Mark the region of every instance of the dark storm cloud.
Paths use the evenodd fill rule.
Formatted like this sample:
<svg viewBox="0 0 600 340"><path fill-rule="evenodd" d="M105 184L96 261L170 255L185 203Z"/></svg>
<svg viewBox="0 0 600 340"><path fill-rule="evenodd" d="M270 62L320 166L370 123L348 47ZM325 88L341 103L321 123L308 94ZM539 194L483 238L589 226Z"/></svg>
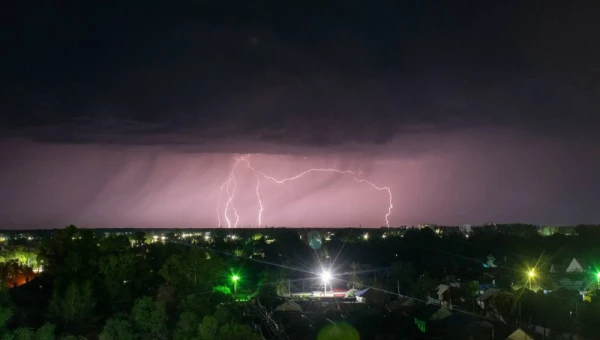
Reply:
<svg viewBox="0 0 600 340"><path fill-rule="evenodd" d="M209 117L203 116L199 119L168 114L152 120L119 117L115 112L126 112L125 109L104 109L92 116L80 116L64 121L55 120L38 126L27 125L13 130L18 134L25 131L35 140L42 142L86 143L140 145L202 146L208 144L230 144L236 141L283 144L289 146L333 146L341 144L387 144L395 137L423 133L452 131L475 128L508 127L547 137L557 135L590 132L597 122L596 108L600 102L595 98L567 86L554 86L530 79L515 81L515 85L477 86L477 84L464 85L444 79L417 80L401 85L396 81L396 89L380 89L384 86L347 88L340 84L331 84L325 88L313 84L305 88L287 88L255 90L222 101ZM250 152L254 150L239 150L239 152Z"/></svg>
<svg viewBox="0 0 600 340"><path fill-rule="evenodd" d="M424 1L371 4L355 2L184 2L160 2L143 6L121 2L94 7L84 2L30 5L14 1L1 31L3 65L0 98L0 186L4 194L0 206L0 226L56 227L73 222L87 226L216 226L220 187L230 172L234 153L252 153L254 165L273 176L286 177L315 166L364 171L366 178L394 190L392 225L431 223L452 224L470 222L596 223L599 163L600 51L600 15L596 1L572 3L547 1L457 2ZM387 207L387 197L345 177L318 175L285 187L264 183L265 218L269 225L380 226ZM239 206L243 225L256 225L255 178L241 169Z"/></svg>
<svg viewBox="0 0 600 340"><path fill-rule="evenodd" d="M592 7L546 3L538 9L535 3L450 5L433 2L379 6L282 4L243 5L205 2L201 5L160 5L141 8L91 8L83 4L60 7L17 9L7 36L11 38L7 56L13 66L6 77L2 122L15 133L25 134L37 140L72 143L167 144L192 144L226 140L244 140L292 145L329 146L347 143L381 144L390 142L394 137L426 126L444 131L476 126L512 126L536 132L582 131L599 122L595 113L600 101L597 62L600 52L590 37L600 24L592 20Z"/></svg>

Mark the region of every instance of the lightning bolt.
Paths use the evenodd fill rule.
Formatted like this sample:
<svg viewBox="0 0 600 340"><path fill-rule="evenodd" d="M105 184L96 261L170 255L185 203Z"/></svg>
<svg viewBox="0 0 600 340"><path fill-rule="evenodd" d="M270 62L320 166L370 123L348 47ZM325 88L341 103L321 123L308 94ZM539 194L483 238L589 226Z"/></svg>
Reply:
<svg viewBox="0 0 600 340"><path fill-rule="evenodd" d="M251 170L254 173L256 180L255 195L256 193L258 204L259 202L258 223L258 227L262 226L262 214L264 209L262 201L260 195L260 172L259 172L253 167L252 166L249 159L251 155L248 155L244 157L240 157L236 158L237 160L245 162L247 168Z"/></svg>
<svg viewBox="0 0 600 340"><path fill-rule="evenodd" d="M281 179L277 179L273 177L260 173L264 177L278 184L283 184L286 182L295 180L313 172L324 172L337 173L345 175L352 175L354 180L360 183L365 183L379 191L385 191L388 193L389 201L388 211L385 217L386 226L389 227L390 225L389 221L389 217L393 208L393 196L391 190L386 186L380 187L369 181L363 178L358 178L363 174L362 171L357 171L341 170L333 168L312 168L292 177Z"/></svg>
<svg viewBox="0 0 600 340"><path fill-rule="evenodd" d="M220 213L220 206L222 198L223 193L224 189L227 195L227 199L225 207L223 214L225 219L227 223L228 228L237 227L240 218L234 205L233 202L235 195L237 183L236 184L235 173L236 169L240 162L247 161L248 156L242 157L236 157L235 162L231 169L230 174L220 188L219 201L217 208L217 215L219 223L219 228L222 227ZM235 222L233 226L229 217L228 213L230 206L233 211L235 218Z"/></svg>
<svg viewBox="0 0 600 340"><path fill-rule="evenodd" d="M388 211L385 216L385 221L388 228L390 227L389 217L391 214L393 207L393 196L390 188L386 186L378 186L371 182L364 179L360 179L356 177L363 175L361 171L360 174L354 177L354 180L361 183L365 183L369 185L375 189L379 191L386 191L388 195L389 202Z"/></svg>
<svg viewBox="0 0 600 340"><path fill-rule="evenodd" d="M256 193L257 199L259 203L258 222L258 227L262 226L262 214L264 209L260 195L260 190L259 192L260 186L260 178L258 174L258 173L255 172L256 179L257 183L256 188Z"/></svg>
<svg viewBox="0 0 600 340"><path fill-rule="evenodd" d="M235 171L240 162L245 162L246 168L254 173L256 180L255 192L259 204L258 219L258 227L262 226L262 217L264 209L263 203L260 194L261 177L280 185L303 177L311 173L318 172L324 172L335 173L343 175L351 175L353 179L357 182L366 184L378 191L383 191L387 192L389 201L388 210L384 218L387 227L390 226L389 218L393 208L393 197L391 189L386 186L379 186L361 177L364 173L361 171L342 170L334 168L312 168L294 176L286 178L280 179L275 178L257 170L251 164L250 159L250 155L245 156L235 156L235 162L227 179L221 186L219 197L219 203L217 207L217 215L219 223L219 227L221 227L220 206L223 190L227 193L227 203L223 212L228 228L237 227L239 220L239 216L233 202L236 188ZM228 210L230 206L236 217L235 222L233 226L228 216ZM233 189L229 189L233 183Z"/></svg>

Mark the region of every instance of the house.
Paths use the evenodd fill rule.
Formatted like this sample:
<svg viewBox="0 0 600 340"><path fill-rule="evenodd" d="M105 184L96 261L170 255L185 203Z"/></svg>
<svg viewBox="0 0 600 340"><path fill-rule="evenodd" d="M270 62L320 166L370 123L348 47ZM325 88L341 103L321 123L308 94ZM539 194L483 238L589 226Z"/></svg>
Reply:
<svg viewBox="0 0 600 340"><path fill-rule="evenodd" d="M512 284L511 286L512 290L517 291L519 291L525 289L530 290L534 292L544 291L544 287L543 287L536 282L525 282L527 283L517 284Z"/></svg>
<svg viewBox="0 0 600 340"><path fill-rule="evenodd" d="M447 307L451 309L455 306L460 304L465 301L461 296L461 292L459 288L458 288L443 284L440 284L439 286L431 291L428 297L428 303L434 304L438 304Z"/></svg>
<svg viewBox="0 0 600 340"><path fill-rule="evenodd" d="M265 257L264 249L260 248L254 248L253 251L252 256L251 254L250 258L257 259L264 259Z"/></svg>
<svg viewBox="0 0 600 340"><path fill-rule="evenodd" d="M497 286L494 279L490 282L479 282L479 294L484 294L486 290L497 288ZM485 277L485 274L484 275Z"/></svg>
<svg viewBox="0 0 600 340"><path fill-rule="evenodd" d="M416 327L423 333L430 333L431 327L438 328L441 326L439 322L452 316L452 312L447 308L443 306L439 306L431 304L424 305L419 305L415 307L411 314L412 314ZM434 327L437 325L439 327Z"/></svg>
<svg viewBox="0 0 600 340"><path fill-rule="evenodd" d="M461 283L459 278L455 275L447 275L445 281L444 279L444 283L452 287L459 288L461 287Z"/></svg>
<svg viewBox="0 0 600 340"><path fill-rule="evenodd" d="M597 280L590 280L588 273L590 268L586 261L575 258L565 259L561 264L553 264L550 268L550 273L553 274L552 278L553 280L554 288L561 287L573 291L578 291L583 294L583 293L592 289L597 285Z"/></svg>
<svg viewBox="0 0 600 340"><path fill-rule="evenodd" d="M517 328L514 332L509 335L505 340L536 340L520 328Z"/></svg>
<svg viewBox="0 0 600 340"><path fill-rule="evenodd" d="M366 294L369 290L369 288L365 288L365 289L358 291L357 290L354 294L356 298L357 302L362 303L366 303Z"/></svg>
<svg viewBox="0 0 600 340"><path fill-rule="evenodd" d="M591 288L595 287L596 283L592 281L580 280L573 280L567 277L564 277L559 280L558 281L558 286L560 287L571 291L584 292L591 290Z"/></svg>
<svg viewBox="0 0 600 340"><path fill-rule="evenodd" d="M564 260L561 264L552 264L550 268L550 273L557 274L568 274L583 273L587 271L589 267L585 261L575 258L571 258L573 259L568 259Z"/></svg>
<svg viewBox="0 0 600 340"><path fill-rule="evenodd" d="M390 302L393 297L393 295L384 291L367 288L363 289L354 293L357 302L362 303L370 303L382 306Z"/></svg>
<svg viewBox="0 0 600 340"><path fill-rule="evenodd" d="M498 290L490 288L485 291L482 295L477 298L477 303L482 309L486 309L490 304L491 298L495 296L497 294Z"/></svg>
<svg viewBox="0 0 600 340"><path fill-rule="evenodd" d="M586 263L582 261L575 258L573 258L569 263L566 268L565 271L567 273L582 273L586 271L588 267Z"/></svg>

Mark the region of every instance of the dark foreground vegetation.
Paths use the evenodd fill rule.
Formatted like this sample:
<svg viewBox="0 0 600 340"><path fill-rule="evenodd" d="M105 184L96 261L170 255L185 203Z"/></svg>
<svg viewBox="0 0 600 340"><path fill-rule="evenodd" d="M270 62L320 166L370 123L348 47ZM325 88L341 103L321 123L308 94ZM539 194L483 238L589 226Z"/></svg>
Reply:
<svg viewBox="0 0 600 340"><path fill-rule="evenodd" d="M578 335L593 340L600 331L600 298L596 295L600 281L600 229L586 226L562 230L524 226L497 226L467 230L434 227L410 229L306 231L280 229L191 231L91 230L71 226L61 230L25 233L5 233L0 259L0 278L4 284L0 292L0 339L119 339L199 339L203 340L254 339L426 339L503 339L517 328L525 329L535 339L537 327L543 330L543 338L550 339L562 334ZM333 286L347 291L345 299L317 299L297 293L310 291L322 268L330 268L334 277ZM358 292L366 290L360 303L350 303ZM451 312L438 321L440 307ZM447 293L437 294L441 286L448 287ZM572 259L577 259L576 271Z"/></svg>
<svg viewBox="0 0 600 340"><path fill-rule="evenodd" d="M49 238L41 239L38 251L39 262L43 264L44 270L39 276L15 288L2 290L0 313L0 331L5 339L53 339L57 336L62 339L171 339L260 339L260 335L253 330L243 311L243 304L235 304L227 286L218 286L227 283L228 269L236 260L228 262L201 249L172 243L159 243L145 244L142 239L132 243L128 237L123 235L111 235L107 237L98 237L94 231L69 227L57 231Z"/></svg>

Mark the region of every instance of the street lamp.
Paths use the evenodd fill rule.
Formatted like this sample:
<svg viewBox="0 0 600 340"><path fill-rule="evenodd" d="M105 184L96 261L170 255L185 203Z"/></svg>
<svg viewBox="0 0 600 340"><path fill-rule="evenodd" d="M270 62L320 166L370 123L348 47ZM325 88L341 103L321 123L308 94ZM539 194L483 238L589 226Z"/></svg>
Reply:
<svg viewBox="0 0 600 340"><path fill-rule="evenodd" d="M234 286L234 296L237 297L237 283L239 279L239 276L237 275L233 275L231 279L232 279Z"/></svg>
<svg viewBox="0 0 600 340"><path fill-rule="evenodd" d="M597 284L600 288L600 273L599 271L596 275L597 279Z"/></svg>
<svg viewBox="0 0 600 340"><path fill-rule="evenodd" d="M329 271L325 270L324 269L320 275L321 280L323 281L324 287L324 296L323 294L324 298L326 293L326 288L327 284L331 279L331 274Z"/></svg>
<svg viewBox="0 0 600 340"><path fill-rule="evenodd" d="M535 277L536 274L534 269L530 269L528 272L529 289L532 290L532 281Z"/></svg>

